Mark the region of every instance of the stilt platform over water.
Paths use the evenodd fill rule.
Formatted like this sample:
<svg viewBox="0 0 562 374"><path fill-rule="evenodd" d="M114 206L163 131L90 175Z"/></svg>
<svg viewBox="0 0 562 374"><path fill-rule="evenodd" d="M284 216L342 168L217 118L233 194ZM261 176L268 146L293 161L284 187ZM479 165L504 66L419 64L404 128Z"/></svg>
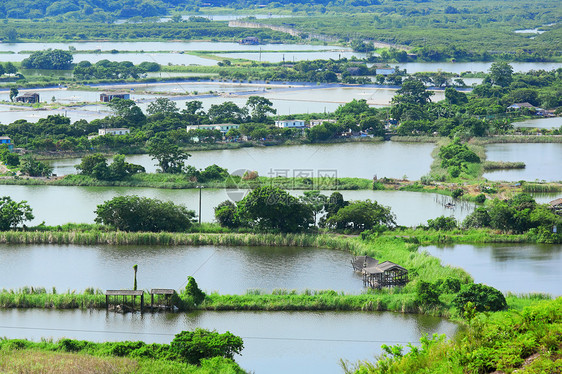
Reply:
<svg viewBox="0 0 562 374"><path fill-rule="evenodd" d="M354 270L362 273L363 281L364 286L376 289L379 289L383 287L402 286L408 282L408 270L397 264L387 261L380 263L375 259L368 256L355 256L351 262Z"/></svg>
<svg viewBox="0 0 562 374"><path fill-rule="evenodd" d="M112 310L118 312L131 312L135 311L136 304L136 300L137 296L140 296L140 311L143 312L144 298L144 290L108 290L105 292L106 300L106 310Z"/></svg>
<svg viewBox="0 0 562 374"><path fill-rule="evenodd" d="M173 302L173 295L177 292L173 289L151 289L150 293L151 297L151 310L158 309L169 310L173 310L174 307ZM155 304L155 298L156 300L156 307Z"/></svg>

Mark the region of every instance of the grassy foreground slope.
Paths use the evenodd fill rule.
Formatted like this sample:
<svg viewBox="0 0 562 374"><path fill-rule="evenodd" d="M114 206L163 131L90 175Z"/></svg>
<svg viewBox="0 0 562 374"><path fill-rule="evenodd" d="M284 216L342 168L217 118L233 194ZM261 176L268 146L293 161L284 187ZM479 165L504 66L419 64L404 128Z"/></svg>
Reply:
<svg viewBox="0 0 562 374"><path fill-rule="evenodd" d="M405 355L400 346L384 347L385 352L376 363L363 362L354 368L346 368L348 373L353 371L358 374L377 373L441 373L445 374L484 373L509 373L516 372L521 374L540 373L560 373L562 369L562 297L555 300L538 302L519 312L513 311L490 313L482 313L475 316L467 316L469 321L466 333L452 341L445 341L444 337L422 338L420 348L413 348Z"/></svg>

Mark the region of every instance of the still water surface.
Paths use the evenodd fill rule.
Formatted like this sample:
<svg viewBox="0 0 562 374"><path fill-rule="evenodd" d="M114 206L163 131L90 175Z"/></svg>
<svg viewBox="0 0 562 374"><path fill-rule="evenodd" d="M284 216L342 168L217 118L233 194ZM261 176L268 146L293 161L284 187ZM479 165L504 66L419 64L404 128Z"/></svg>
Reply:
<svg viewBox="0 0 562 374"><path fill-rule="evenodd" d="M88 287L107 289L126 289L132 287L132 266L138 263L139 269L137 277L139 289L164 288L180 289L185 286L188 274L195 276L200 287L207 292L217 291L222 294L245 294L248 289L259 289L269 292L274 289L318 290L329 289L357 294L363 291L361 276L353 271L350 262L352 256L348 252L327 249L292 247L242 247L220 246L124 246L102 245L89 246L69 245L0 245L0 264L3 270L0 274L0 288L15 289L26 286L45 287L50 291L53 286L60 292L71 290L82 291Z"/></svg>
<svg viewBox="0 0 562 374"><path fill-rule="evenodd" d="M35 218L27 225L37 225L44 221L47 225L62 225L70 222L77 223L93 223L96 216L94 212L98 205L117 196L134 195L172 201L177 204L182 204L198 213L199 191L195 189L174 190L170 189L108 187L68 187L46 186L24 186L6 185L0 187L1 194L10 196L17 201L26 200L32 208ZM355 191L340 191L346 200L374 200L385 206L389 206L396 217L397 225L412 226L420 224L425 224L428 219L438 217L442 215L454 217L458 220L462 220L473 211L474 207L473 203L458 203L453 209L444 207L446 203L452 200L448 197L426 193L398 191L384 191L359 190ZM214 208L221 202L229 199L237 202L247 193L246 189L233 190L217 189L202 189L202 209L201 216L203 222L214 222ZM303 191L288 191L293 195L302 196ZM328 196L334 191L322 191Z"/></svg>
<svg viewBox="0 0 562 374"><path fill-rule="evenodd" d="M469 273L477 283L484 283L505 292L525 293L534 292L548 293L554 296L562 296L562 245L516 244L493 244L479 245L459 244L452 246L430 246L419 249L427 251L433 256L440 258L444 264L461 267Z"/></svg>
<svg viewBox="0 0 562 374"><path fill-rule="evenodd" d="M405 345L409 342L417 343L423 334L445 334L452 338L459 326L443 319L429 316L373 312L358 313L340 312L217 312L166 314L119 314L102 311L60 310L30 310L14 309L0 311L0 335L12 338L26 338L38 341L43 337L84 339L94 341L105 341L142 340L148 343L169 343L178 332L192 330L198 327L222 332L229 331L243 338L245 347L241 355L234 358L244 369L258 374L311 373L339 374L343 372L339 364L340 359L355 362L359 360L373 361L376 355L382 353L381 344L398 344Z"/></svg>
<svg viewBox="0 0 562 374"><path fill-rule="evenodd" d="M303 170L312 171L316 177L320 171L334 171L337 178L346 177L373 178L376 174L379 178L384 177L401 178L405 176L411 180L417 180L428 172L432 161L431 153L435 145L430 143L376 142L361 143L318 144L308 145L261 147L254 147L229 150L193 151L187 163L197 168L203 168L215 164L228 169L230 173L243 169L258 171L260 176L275 176L287 172L290 177ZM54 173L60 176L77 172L73 166L79 163L80 159L53 160ZM156 172L155 161L146 155L129 155L126 161L144 166L148 173Z"/></svg>
<svg viewBox="0 0 562 374"><path fill-rule="evenodd" d="M482 176L490 180L517 181L523 180L530 181L540 180L551 181L562 181L562 143L527 143L523 144L507 143L502 144L489 144L485 146L487 159L491 161L509 161L513 162L522 161L527 166L523 169L502 170L486 173Z"/></svg>

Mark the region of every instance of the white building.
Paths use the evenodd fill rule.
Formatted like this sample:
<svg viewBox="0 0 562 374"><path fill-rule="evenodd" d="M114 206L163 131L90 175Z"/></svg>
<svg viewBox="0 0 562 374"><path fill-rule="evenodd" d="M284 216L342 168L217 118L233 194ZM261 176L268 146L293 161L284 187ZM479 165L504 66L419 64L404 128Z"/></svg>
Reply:
<svg viewBox="0 0 562 374"><path fill-rule="evenodd" d="M305 128L305 121L303 120L277 120L279 121L275 121L275 126L281 128L298 128L300 129Z"/></svg>
<svg viewBox="0 0 562 374"><path fill-rule="evenodd" d="M188 125L186 129L187 129L187 131L200 129L209 130L219 130L221 133L226 134L229 130L234 129L239 129L240 125L238 124L232 124L229 123L225 124L219 124L197 125Z"/></svg>
<svg viewBox="0 0 562 374"><path fill-rule="evenodd" d="M314 127L322 124L326 122L329 123L334 123L338 122L334 119L320 119L316 120L310 120L310 127Z"/></svg>
<svg viewBox="0 0 562 374"><path fill-rule="evenodd" d="M127 128L104 128L98 130L98 134L99 136L110 135L125 135L130 133L130 130Z"/></svg>

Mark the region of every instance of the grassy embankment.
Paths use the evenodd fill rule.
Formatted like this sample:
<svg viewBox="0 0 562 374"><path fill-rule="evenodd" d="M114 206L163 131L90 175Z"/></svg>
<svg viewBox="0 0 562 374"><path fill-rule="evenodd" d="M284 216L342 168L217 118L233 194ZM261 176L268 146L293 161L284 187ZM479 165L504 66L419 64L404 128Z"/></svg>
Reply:
<svg viewBox="0 0 562 374"><path fill-rule="evenodd" d="M446 374L483 373L508 373L515 372L523 374L538 373L560 373L562 369L562 298L548 301L537 301L521 311L513 311L479 314L469 320L468 327L464 333L451 340L445 340L445 336L421 339L421 347L412 349L404 354L400 346L384 348L385 352L376 363L363 362L354 367L347 365L346 373L354 372L360 374L377 373L425 373Z"/></svg>
<svg viewBox="0 0 562 374"><path fill-rule="evenodd" d="M212 293L199 305L194 305L189 296L180 293L184 309L215 310L372 310L423 313L442 316L450 316L456 313L452 303L455 294L441 294L439 306L422 307L416 303L416 284L421 280L433 282L450 278L459 279L461 283L472 283L472 278L464 270L441 265L440 260L422 251L418 251L419 243L459 242L490 242L490 238L503 242L523 242L527 240L524 235L495 235L491 230L472 230L464 234L460 230L448 233L404 231L399 234L391 232L378 237L362 238L326 234L322 235L302 234L240 234L234 233L220 234L142 233L131 233L88 229L88 225L81 225L82 230L64 231L0 232L0 243L17 244L43 243L88 245L101 244L124 245L232 245L255 246L299 246L328 248L347 251L352 255L366 254L382 261L388 260L399 264L409 270L411 282L404 287L371 291L358 295L349 295L327 290L309 290L299 293L293 290L276 290L268 294L249 289L245 295L223 295ZM105 298L101 290L88 289L81 293L70 291L65 293L49 292L42 288L27 288L17 290L3 290L0 294L0 307L77 308L105 308ZM540 295L526 299L512 296L507 298L510 305L518 308L531 302Z"/></svg>
<svg viewBox="0 0 562 374"><path fill-rule="evenodd" d="M237 374L245 373L234 361L220 357L215 357L211 359L203 359L200 366L185 363L163 358L155 358L161 351L165 351L167 345L155 344L145 344L141 342L112 342L98 343L67 339L62 339L56 342L50 341L33 342L19 339L0 339L0 372L7 373L75 373L119 374L130 373L174 373L207 374L222 373Z"/></svg>

